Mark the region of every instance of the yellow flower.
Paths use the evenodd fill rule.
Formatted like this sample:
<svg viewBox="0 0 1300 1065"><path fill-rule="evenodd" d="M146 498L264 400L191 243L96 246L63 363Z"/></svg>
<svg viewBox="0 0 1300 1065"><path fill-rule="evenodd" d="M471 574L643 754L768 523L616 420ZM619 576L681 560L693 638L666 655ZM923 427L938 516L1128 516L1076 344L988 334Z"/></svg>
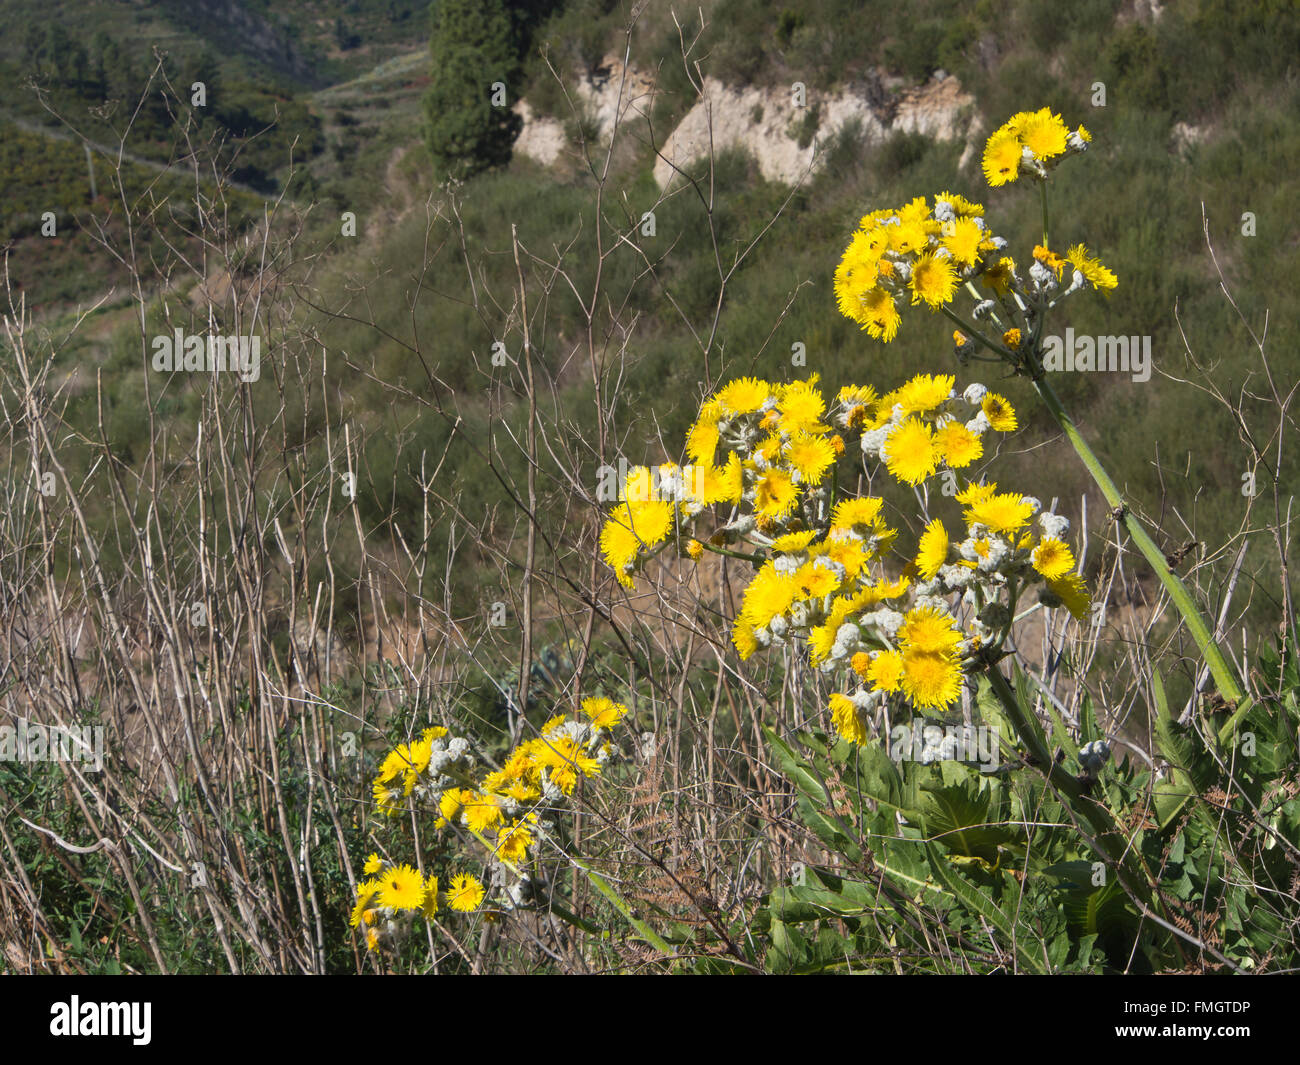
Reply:
<svg viewBox="0 0 1300 1065"><path fill-rule="evenodd" d="M770 394L771 390L767 382L752 378L739 378L726 385L716 394L715 399L733 416L755 412L761 407Z"/></svg>
<svg viewBox="0 0 1300 1065"><path fill-rule="evenodd" d="M965 518L968 524L982 524L995 533L1012 533L1021 527L1033 513L1033 506L1016 493L1001 493L971 505L965 512Z"/></svg>
<svg viewBox="0 0 1300 1065"><path fill-rule="evenodd" d="M497 836L496 854L502 861L517 865L527 860L527 852L533 841L533 836L526 821L516 819L510 826L500 829Z"/></svg>
<svg viewBox="0 0 1300 1065"><path fill-rule="evenodd" d="M379 857L377 853L372 853L367 858L363 868L364 873L371 876L382 868L384 863Z"/></svg>
<svg viewBox="0 0 1300 1065"><path fill-rule="evenodd" d="M774 519L784 517L793 509L798 499L799 489L793 482L789 474L779 469L768 469L755 485L755 507L759 514Z"/></svg>
<svg viewBox="0 0 1300 1065"><path fill-rule="evenodd" d="M651 500L646 501L630 500L613 509L601 533L600 544L604 560L614 570L620 582L630 589L634 585L629 572L643 547L652 547L666 539L672 528L676 510L674 502ZM629 487L633 479L629 474Z"/></svg>
<svg viewBox="0 0 1300 1065"><path fill-rule="evenodd" d="M919 485L935 472L940 459L933 432L927 424L916 418L909 418L897 426L886 439L881 452L888 470L899 480L912 485Z"/></svg>
<svg viewBox="0 0 1300 1065"><path fill-rule="evenodd" d="M876 523L883 505L883 500L876 497L859 497L838 502L833 511L831 529L836 530L848 530L858 526L869 527Z"/></svg>
<svg viewBox="0 0 1300 1065"><path fill-rule="evenodd" d="M1020 142L1031 151L1038 160L1043 161L1052 159L1065 153L1067 144L1068 130L1060 116L1052 114L1049 108L1044 108L1028 116L1021 125L1019 137Z"/></svg>
<svg viewBox="0 0 1300 1065"><path fill-rule="evenodd" d="M570 736L559 736L548 740L543 751L539 753L539 761L550 769L550 780L567 795L573 792L579 772L588 777L598 775L601 771L599 760L587 754L579 743Z"/></svg>
<svg viewBox="0 0 1300 1065"><path fill-rule="evenodd" d="M401 865L387 872L380 882L381 886L379 897L381 905L400 910L412 910L421 908L424 901L424 882L420 873L409 865Z"/></svg>
<svg viewBox="0 0 1300 1065"><path fill-rule="evenodd" d="M860 745L866 742L869 736L866 725L853 701L843 694L835 693L830 696L829 705L834 726L839 734L851 743Z"/></svg>
<svg viewBox="0 0 1300 1065"><path fill-rule="evenodd" d="M904 692L915 705L922 708L938 708L950 706L959 696L961 688L961 669L959 661L954 655L909 648L903 652L903 674L902 685Z"/></svg>
<svg viewBox="0 0 1300 1065"><path fill-rule="evenodd" d="M949 251L955 262L967 267L973 266L978 258L980 245L985 233L976 222L968 218L959 218L945 224L941 245Z"/></svg>
<svg viewBox="0 0 1300 1065"><path fill-rule="evenodd" d="M820 600L836 591L839 585L839 580L831 570L807 562L793 574L799 598L806 600Z"/></svg>
<svg viewBox="0 0 1300 1065"><path fill-rule="evenodd" d="M921 256L914 265L909 283L912 290L912 304L923 302L933 310L952 301L958 282L952 259L930 252Z"/></svg>
<svg viewBox="0 0 1300 1065"><path fill-rule="evenodd" d="M602 729L612 729L614 725L618 724L628 712L628 708L622 704L618 704L607 698L599 697L590 697L583 700L580 710L583 715L589 718L593 728Z"/></svg>
<svg viewBox="0 0 1300 1065"><path fill-rule="evenodd" d="M397 811L396 803L401 796L401 792L377 780L372 785L373 798L380 811L388 815L395 815Z"/></svg>
<svg viewBox="0 0 1300 1065"><path fill-rule="evenodd" d="M1082 620L1087 614L1091 601L1084 579L1079 574L1070 574L1056 580L1048 580L1047 586L1063 603L1076 620Z"/></svg>
<svg viewBox="0 0 1300 1065"><path fill-rule="evenodd" d="M694 561L698 561L702 556L704 550L703 543L693 538L688 541L686 548L687 555Z"/></svg>
<svg viewBox="0 0 1300 1065"><path fill-rule="evenodd" d="M1008 257L1002 257L995 263L987 268L981 276L981 283L991 289L998 295L1004 295L1009 291L1015 267L1014 260Z"/></svg>
<svg viewBox="0 0 1300 1065"><path fill-rule="evenodd" d="M774 540L771 546L772 551L776 553L799 553L809 546L818 534L816 530L807 530L799 532L786 534Z"/></svg>
<svg viewBox="0 0 1300 1065"><path fill-rule="evenodd" d="M1005 346L1014 351L1020 347L1022 338L1021 331L1017 328L1010 328L1003 333L1003 342Z"/></svg>
<svg viewBox="0 0 1300 1065"><path fill-rule="evenodd" d="M898 633L898 640L905 653L910 650L940 654L952 654L961 640L961 633L957 630L955 619L945 611L928 606L914 608L906 614L904 622Z"/></svg>
<svg viewBox="0 0 1300 1065"><path fill-rule="evenodd" d="M1036 245L1033 250L1034 258L1052 270L1057 279L1061 279L1064 262L1061 258L1042 245Z"/></svg>
<svg viewBox="0 0 1300 1065"><path fill-rule="evenodd" d="M868 678L876 691L895 692L899 690L903 672L903 657L898 651L885 651L879 653L872 659L868 672Z"/></svg>
<svg viewBox="0 0 1300 1065"><path fill-rule="evenodd" d="M990 392L985 394L981 402L981 408L993 430L1000 432L1010 432L1016 430L1018 424L1015 412L1010 403L1003 396Z"/></svg>
<svg viewBox="0 0 1300 1065"><path fill-rule="evenodd" d="M781 387L779 394L778 407L781 416L780 421L781 428L788 433L794 433L801 430L810 431L816 428L825 409L825 401L817 387L818 375L813 375L810 379L803 381L796 381Z"/></svg>
<svg viewBox="0 0 1300 1065"><path fill-rule="evenodd" d="M1031 557L1033 567L1049 581L1056 580L1066 575L1074 568L1075 562L1069 547L1057 538L1044 538L1033 550Z"/></svg>
<svg viewBox="0 0 1300 1065"><path fill-rule="evenodd" d="M861 318L863 298L868 291L875 287L879 274L878 265L883 247L883 240L874 233L869 233L859 230L854 236L835 272L833 283L836 300L842 314L865 325Z"/></svg>
<svg viewBox="0 0 1300 1065"><path fill-rule="evenodd" d="M637 559L642 544L631 528L632 521L629 506L625 503L616 507L601 531L600 544L603 559L614 571L619 582L629 589L635 587L630 572Z"/></svg>
<svg viewBox="0 0 1300 1065"><path fill-rule="evenodd" d="M766 627L773 618L786 614L795 600L799 590L793 574L779 572L769 560L745 589L741 615L752 628Z"/></svg>
<svg viewBox="0 0 1300 1065"><path fill-rule="evenodd" d="M502 810L498 799L492 794L470 792L465 802L465 818L467 827L472 831L482 833L502 820Z"/></svg>
<svg viewBox="0 0 1300 1065"><path fill-rule="evenodd" d="M350 916L350 925L355 928L359 926L381 890L382 885L377 880L366 880L357 885L357 899Z"/></svg>
<svg viewBox="0 0 1300 1065"><path fill-rule="evenodd" d="M955 215L959 218L966 218L984 215L985 209L983 205L970 201L959 195L945 191L935 195L936 207L940 201L945 201L951 205Z"/></svg>
<svg viewBox="0 0 1300 1065"><path fill-rule="evenodd" d="M759 645L754 633L754 627L741 618L737 618L733 625L732 640L742 660L747 660L758 649Z"/></svg>
<svg viewBox="0 0 1300 1065"><path fill-rule="evenodd" d="M997 483L981 484L971 483L954 497L958 503L969 506L986 501L993 498L997 491Z"/></svg>
<svg viewBox="0 0 1300 1065"><path fill-rule="evenodd" d="M437 875L430 874L425 881L424 898L422 909L423 915L427 918L432 918L437 914L439 907L439 885Z"/></svg>
<svg viewBox="0 0 1300 1065"><path fill-rule="evenodd" d="M891 394L893 403L901 405L905 414L918 414L930 411L947 401L953 389L955 378L951 375L942 375L918 374Z"/></svg>
<svg viewBox="0 0 1300 1065"><path fill-rule="evenodd" d="M798 431L792 438L786 448L786 456L790 465L799 472L803 481L814 485L819 483L827 470L833 466L836 457L834 449L829 441L825 437Z"/></svg>
<svg viewBox="0 0 1300 1065"><path fill-rule="evenodd" d="M925 227L918 219L917 221L903 222L898 225L887 227L888 244L890 250L902 255L914 253L928 243Z"/></svg>
<svg viewBox="0 0 1300 1065"><path fill-rule="evenodd" d="M943 461L952 469L962 469L982 456L982 443L980 437L955 419L945 423L936 430L935 442Z"/></svg>
<svg viewBox="0 0 1300 1065"><path fill-rule="evenodd" d="M819 547L818 553L845 567L848 578L857 578L869 558L868 552L860 542L852 538L833 540Z"/></svg>
<svg viewBox="0 0 1300 1065"><path fill-rule="evenodd" d="M901 318L893 294L883 288L875 288L863 294L861 301L861 313L857 320L872 338L887 342L892 341L897 334Z"/></svg>
<svg viewBox="0 0 1300 1065"><path fill-rule="evenodd" d="M1088 284L1094 288L1107 293L1117 287L1118 281L1116 275L1102 264L1098 259L1089 256L1085 245L1079 244L1070 247L1067 252L1066 260L1073 268L1081 273Z"/></svg>
<svg viewBox="0 0 1300 1065"><path fill-rule="evenodd" d="M870 677L871 657L867 652L857 652L852 657L850 661L850 665L858 676L863 680L867 680Z"/></svg>
<svg viewBox="0 0 1300 1065"><path fill-rule="evenodd" d="M474 876L464 873L453 876L446 894L447 903L450 908L459 912L471 912L478 909L483 900L485 893L482 883Z"/></svg>
<svg viewBox="0 0 1300 1065"><path fill-rule="evenodd" d="M949 540L942 521L936 518L929 523L919 541L916 563L919 574L925 580L932 580L947 560L949 545Z"/></svg>
<svg viewBox="0 0 1300 1065"><path fill-rule="evenodd" d="M1014 130L1004 127L993 134L987 141L982 158L982 167L988 184L992 187L998 187L1018 179L1022 152L1022 146Z"/></svg>

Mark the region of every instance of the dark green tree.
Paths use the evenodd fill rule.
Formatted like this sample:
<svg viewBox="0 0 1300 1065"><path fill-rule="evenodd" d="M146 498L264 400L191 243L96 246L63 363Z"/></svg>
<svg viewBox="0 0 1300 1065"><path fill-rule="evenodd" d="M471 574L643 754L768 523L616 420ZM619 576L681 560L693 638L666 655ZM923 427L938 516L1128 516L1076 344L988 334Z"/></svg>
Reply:
<svg viewBox="0 0 1300 1065"><path fill-rule="evenodd" d="M432 32L430 43L433 66L431 84L424 101L428 147L438 168L447 175L462 177L506 163L523 122L512 109L521 75L516 32L502 0L438 0L431 7Z"/></svg>

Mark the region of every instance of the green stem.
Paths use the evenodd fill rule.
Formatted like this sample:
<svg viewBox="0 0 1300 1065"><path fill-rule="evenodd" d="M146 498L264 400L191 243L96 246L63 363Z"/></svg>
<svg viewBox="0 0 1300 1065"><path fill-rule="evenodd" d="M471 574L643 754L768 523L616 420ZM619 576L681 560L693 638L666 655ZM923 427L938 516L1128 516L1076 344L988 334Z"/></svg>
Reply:
<svg viewBox="0 0 1300 1065"><path fill-rule="evenodd" d="M1045 179L1039 179L1040 198L1042 222L1042 246L1050 250L1049 237L1049 221L1047 191L1047 183Z"/></svg>
<svg viewBox="0 0 1300 1065"><path fill-rule="evenodd" d="M699 541L703 549L715 553L729 557L749 561L756 563L762 563L766 561L766 557L760 554L739 552L713 545L705 541Z"/></svg>
<svg viewBox="0 0 1300 1065"><path fill-rule="evenodd" d="M673 948L645 922L636 917L628 904L611 884L582 861L575 858L570 860L585 874L596 890L611 903L648 944L668 956L676 956Z"/></svg>
<svg viewBox="0 0 1300 1065"><path fill-rule="evenodd" d="M946 306L940 306L941 312L958 326L962 332L971 336L986 347L999 355L1000 359L1014 366L1018 365L1017 356L1004 346L991 340L972 325L964 321Z"/></svg>
<svg viewBox="0 0 1300 1065"><path fill-rule="evenodd" d="M1124 526L1135 545L1150 565L1186 623L1189 632L1210 669L1219 693L1234 705L1244 699L1244 693L1233 668L1214 641L1209 628L1192 596L1180 578L1171 570L1164 555L1125 504L1120 492L1064 408L1054 390L1041 373L1034 378L1035 386L1061 430L1066 436L1101 491L1113 513Z"/></svg>
<svg viewBox="0 0 1300 1065"><path fill-rule="evenodd" d="M991 665L986 670L991 686L1015 732L1028 751L1034 764L1068 806L1086 822L1093 834L1090 842L1110 863L1131 895L1149 906L1154 901L1150 876L1136 863L1133 850L1127 846L1123 835L1105 806L1084 793L1083 784L1054 760L1041 727L1030 711L1023 707L1007 680L996 666Z"/></svg>

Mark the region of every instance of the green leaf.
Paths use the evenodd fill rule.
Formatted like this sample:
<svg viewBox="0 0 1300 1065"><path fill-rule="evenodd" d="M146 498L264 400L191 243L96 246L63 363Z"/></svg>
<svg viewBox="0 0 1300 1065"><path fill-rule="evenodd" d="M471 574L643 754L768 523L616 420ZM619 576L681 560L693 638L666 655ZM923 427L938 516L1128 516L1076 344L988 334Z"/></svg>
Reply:
<svg viewBox="0 0 1300 1065"><path fill-rule="evenodd" d="M927 853L935 878L941 882L967 911L985 918L1002 936L1004 949L1014 949L1018 966L1021 970L1041 974L1047 971L1043 958L1036 956L1026 945L1023 938L1014 933L1015 921L1013 916L1009 916L996 906L987 891L969 883L958 873L951 869L946 858L934 843L926 843ZM1035 937L1029 936L1031 944Z"/></svg>
<svg viewBox="0 0 1300 1065"><path fill-rule="evenodd" d="M925 832L928 837L942 843L952 855L980 858L995 865L998 859L998 846L1014 838L1013 832L1004 826L989 823L990 792L980 788L976 782L943 787L927 786L922 812Z"/></svg>

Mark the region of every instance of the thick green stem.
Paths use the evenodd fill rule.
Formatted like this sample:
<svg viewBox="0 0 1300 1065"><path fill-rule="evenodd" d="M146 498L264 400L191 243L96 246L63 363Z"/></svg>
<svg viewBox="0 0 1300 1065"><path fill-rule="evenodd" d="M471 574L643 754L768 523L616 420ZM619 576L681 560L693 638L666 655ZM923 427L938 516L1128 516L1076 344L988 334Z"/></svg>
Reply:
<svg viewBox="0 0 1300 1065"><path fill-rule="evenodd" d="M1135 545L1150 565L1184 620L1191 635L1211 672L1220 695L1231 703L1241 702L1245 695L1234 670L1214 641L1209 628L1190 592L1179 577L1172 571L1164 555L1125 504L1120 492L1099 460L1064 409L1059 398L1042 374L1035 377L1035 385L1056 422L1068 439L1102 493L1116 518L1123 524Z"/></svg>

